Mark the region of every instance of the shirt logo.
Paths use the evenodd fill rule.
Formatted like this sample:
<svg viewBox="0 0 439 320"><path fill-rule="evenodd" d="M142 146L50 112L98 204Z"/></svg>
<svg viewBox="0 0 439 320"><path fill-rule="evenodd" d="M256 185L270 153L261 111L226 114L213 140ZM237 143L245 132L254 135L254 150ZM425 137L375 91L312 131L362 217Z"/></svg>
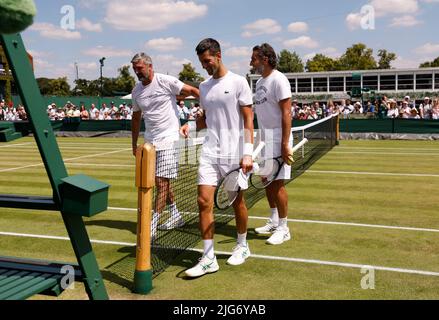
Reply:
<svg viewBox="0 0 439 320"><path fill-rule="evenodd" d="M226 91L223 93L228 94L229 94L229 91Z"/></svg>

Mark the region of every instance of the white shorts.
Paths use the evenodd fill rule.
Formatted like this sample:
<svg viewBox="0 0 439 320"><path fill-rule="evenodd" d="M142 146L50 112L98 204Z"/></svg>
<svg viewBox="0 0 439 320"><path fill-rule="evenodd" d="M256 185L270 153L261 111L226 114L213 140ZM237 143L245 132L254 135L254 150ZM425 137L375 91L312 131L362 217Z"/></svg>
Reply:
<svg viewBox="0 0 439 320"><path fill-rule="evenodd" d="M164 178L173 179L177 177L178 171L178 160L179 156L178 151L175 147L171 149L159 150L156 151L156 177L160 177Z"/></svg>
<svg viewBox="0 0 439 320"><path fill-rule="evenodd" d="M280 170L278 175L276 179L274 180L287 180L291 179L291 166L284 163Z"/></svg>
<svg viewBox="0 0 439 320"><path fill-rule="evenodd" d="M239 164L236 164L236 162L231 161L231 163L215 163L216 161L210 161L206 158L200 157L199 165L198 170L198 185L217 186L221 178L225 176L229 172L239 167Z"/></svg>
<svg viewBox="0 0 439 320"><path fill-rule="evenodd" d="M268 159L276 158L280 156L281 156L281 144L276 144L272 147L272 149L265 150L263 149L261 153L262 153L261 160ZM274 180L287 180L291 179L291 166L285 163L284 162L280 170L276 179ZM281 163L282 162L284 160L280 159Z"/></svg>

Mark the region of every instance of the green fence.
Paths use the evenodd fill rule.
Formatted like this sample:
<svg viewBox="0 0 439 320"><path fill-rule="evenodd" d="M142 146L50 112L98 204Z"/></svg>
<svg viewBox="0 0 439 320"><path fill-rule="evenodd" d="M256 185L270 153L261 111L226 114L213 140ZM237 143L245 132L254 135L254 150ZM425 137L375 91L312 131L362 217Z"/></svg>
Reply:
<svg viewBox="0 0 439 320"><path fill-rule="evenodd" d="M394 119L340 119L340 132L349 133L402 133L425 134L439 134L439 120ZM79 118L71 119L60 121L51 121L52 126L55 131L93 131L97 132L126 131L131 131L131 120L107 120L103 121L97 120L85 120L81 121ZM28 130L27 122L15 122L16 131L23 131ZM293 127L302 126L314 122L306 120L293 120ZM144 124L142 120L141 125L141 131L144 131ZM257 123L255 120L255 129L257 129ZM0 124L6 122L0 122Z"/></svg>
<svg viewBox="0 0 439 320"><path fill-rule="evenodd" d="M71 118L63 120L56 121L52 121L52 126L55 131L103 131L131 131L131 120L84 120L82 121L78 118ZM144 124L142 120L141 130L144 131Z"/></svg>
<svg viewBox="0 0 439 320"><path fill-rule="evenodd" d="M397 119L340 119L340 132L351 133L368 133L372 132L379 133L403 133L426 134L439 134L439 120L404 119L395 118ZM294 127L305 125L314 121L302 120L294 120L293 123Z"/></svg>
<svg viewBox="0 0 439 320"><path fill-rule="evenodd" d="M340 119L340 132L359 133L373 132L380 133L396 133L439 134L439 120L427 120L405 119ZM131 120L109 120L105 121L93 120L81 121L77 119L74 121L53 121L52 124L55 130L60 131L131 131ZM305 125L314 121L302 120L293 120L293 126L296 127ZM145 129L142 121L141 131ZM255 129L257 127L255 122Z"/></svg>
<svg viewBox="0 0 439 320"><path fill-rule="evenodd" d="M133 100L129 99L121 99L121 97L97 97L75 96L68 97L52 96L43 96L43 100L46 104L42 107L47 108L48 104L55 103L59 107L63 107L69 101L75 105L80 106L83 102L87 110L90 108L91 104L95 104L96 108L100 108L101 104L105 103L109 106L113 101L117 107L121 104L125 103L129 104ZM14 105L22 104L19 96L13 96L12 99Z"/></svg>

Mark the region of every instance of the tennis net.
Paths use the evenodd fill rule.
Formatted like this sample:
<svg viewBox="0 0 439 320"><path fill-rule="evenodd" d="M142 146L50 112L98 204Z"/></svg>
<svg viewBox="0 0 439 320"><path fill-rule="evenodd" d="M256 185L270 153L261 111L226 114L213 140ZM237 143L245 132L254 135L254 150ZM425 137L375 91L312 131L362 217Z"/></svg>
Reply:
<svg viewBox="0 0 439 320"><path fill-rule="evenodd" d="M204 138L200 137L180 141L179 145L173 150L158 151L156 173L162 171L167 172L175 170L176 178L171 178L169 185L158 185L154 186L153 208L163 208L159 217L157 232L152 240L151 253L151 261L154 277L163 271L186 249L195 245L200 241L199 223L197 197L198 162ZM302 174L316 161L332 148L337 143L337 116L335 115L311 123L305 126L292 128L293 144L307 138L308 142L294 154L294 163L292 167L291 180L286 181L287 184ZM214 205L215 227L220 228L235 218L232 206L224 210L219 210ZM265 196L265 190L255 188L249 184L249 188L244 192L246 204L249 209ZM178 168L169 168L166 162L159 159L166 159L178 156ZM175 222L176 228L166 230L166 222ZM135 265L132 260L129 265ZM125 274L127 266L125 260ZM184 225L180 222L184 220Z"/></svg>

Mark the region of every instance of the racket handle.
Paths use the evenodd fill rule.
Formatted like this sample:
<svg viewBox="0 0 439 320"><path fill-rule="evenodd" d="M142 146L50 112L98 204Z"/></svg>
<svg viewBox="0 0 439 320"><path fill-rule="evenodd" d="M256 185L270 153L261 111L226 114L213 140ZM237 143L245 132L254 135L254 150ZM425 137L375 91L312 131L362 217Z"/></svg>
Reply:
<svg viewBox="0 0 439 320"><path fill-rule="evenodd" d="M305 144L309 141L308 140L307 138L303 138L300 142L293 147L292 150L293 154L295 152Z"/></svg>
<svg viewBox="0 0 439 320"><path fill-rule="evenodd" d="M252 155L252 160L254 161L255 159L259 154L264 147L265 145L265 143L261 141L253 152Z"/></svg>

